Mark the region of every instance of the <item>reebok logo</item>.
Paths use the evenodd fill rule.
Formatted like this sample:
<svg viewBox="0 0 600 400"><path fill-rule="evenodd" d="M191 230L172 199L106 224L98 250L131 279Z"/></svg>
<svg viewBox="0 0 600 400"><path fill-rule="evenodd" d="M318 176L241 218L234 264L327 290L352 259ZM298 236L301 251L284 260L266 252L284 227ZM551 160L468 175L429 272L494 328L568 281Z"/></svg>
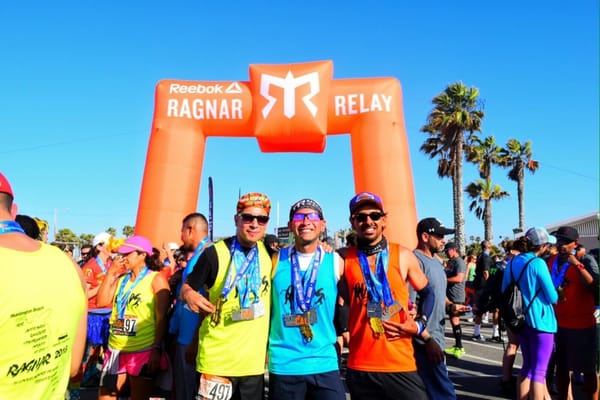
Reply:
<svg viewBox="0 0 600 400"><path fill-rule="evenodd" d="M296 113L296 89L306 84L310 85L310 92L301 99L313 117L315 118L318 110L316 105L312 102L312 98L320 92L319 76L317 72L308 73L295 78L290 70L284 78L267 74L261 74L260 89L260 93L269 103L262 109L262 116L266 119L278 100L269 94L269 90L272 85L283 89L283 115L289 119L293 118Z"/></svg>

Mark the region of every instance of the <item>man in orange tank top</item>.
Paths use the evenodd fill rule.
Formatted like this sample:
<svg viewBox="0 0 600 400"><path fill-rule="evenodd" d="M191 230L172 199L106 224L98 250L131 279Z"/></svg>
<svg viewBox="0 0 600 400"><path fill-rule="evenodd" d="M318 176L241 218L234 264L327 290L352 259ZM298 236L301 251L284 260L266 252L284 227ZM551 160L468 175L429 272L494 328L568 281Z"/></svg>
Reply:
<svg viewBox="0 0 600 400"><path fill-rule="evenodd" d="M345 272L339 288L340 294L349 308L349 331L350 335L347 378L347 382L352 399L427 399L425 387L417 371L412 342L413 335L419 335L425 340L432 340L426 329L426 316L430 315L433 306L434 296L416 258L410 249L387 241L384 235L386 216L380 197L372 193L364 192L356 195L350 202L350 222L357 235L357 245L345 249ZM416 321L409 314L409 299L407 281L422 295L422 309L418 311L423 317Z"/></svg>

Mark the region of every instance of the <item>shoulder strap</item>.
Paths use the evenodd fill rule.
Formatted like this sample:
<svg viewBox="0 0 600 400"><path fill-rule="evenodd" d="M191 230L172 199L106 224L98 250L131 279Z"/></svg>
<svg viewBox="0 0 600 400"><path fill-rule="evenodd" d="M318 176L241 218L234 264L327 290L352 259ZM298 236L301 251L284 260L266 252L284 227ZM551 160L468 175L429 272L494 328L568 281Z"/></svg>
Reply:
<svg viewBox="0 0 600 400"><path fill-rule="evenodd" d="M538 288L531 299L530 303L525 307L524 314L526 315L528 311L534 300L537 296L538 295L541 288ZM537 258L537 257L534 256L526 263L521 272L517 281L517 286L524 272L527 267L533 260Z"/></svg>

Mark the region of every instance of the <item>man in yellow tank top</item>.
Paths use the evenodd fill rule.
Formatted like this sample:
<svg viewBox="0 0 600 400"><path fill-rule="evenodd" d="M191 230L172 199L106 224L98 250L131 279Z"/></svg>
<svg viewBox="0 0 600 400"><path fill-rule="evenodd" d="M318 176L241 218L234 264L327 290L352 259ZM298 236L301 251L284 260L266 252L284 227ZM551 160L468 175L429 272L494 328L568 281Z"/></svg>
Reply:
<svg viewBox="0 0 600 400"><path fill-rule="evenodd" d="M0 399L64 399L69 377L77 373L82 357L85 343L87 314L85 286L80 268L59 249L28 237L14 219L17 213L13 192L5 176L0 172L0 267L3 271L0 288Z"/></svg>
<svg viewBox="0 0 600 400"><path fill-rule="evenodd" d="M271 258L262 240L266 232L271 206L269 198L262 193L248 193L239 198L235 215L236 235L217 242L203 252L193 270L182 287L180 296L192 311L208 313L200 326L197 362L197 370L200 374L198 399L211 399L262 400L263 394L265 364L271 300L270 296ZM206 287L205 296L198 293Z"/></svg>

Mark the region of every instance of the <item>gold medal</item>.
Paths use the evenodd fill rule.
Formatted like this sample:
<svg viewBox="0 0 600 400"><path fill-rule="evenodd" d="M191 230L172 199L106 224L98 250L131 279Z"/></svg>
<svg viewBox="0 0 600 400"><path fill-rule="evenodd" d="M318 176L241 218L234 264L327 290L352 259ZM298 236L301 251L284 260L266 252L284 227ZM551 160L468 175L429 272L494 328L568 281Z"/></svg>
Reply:
<svg viewBox="0 0 600 400"><path fill-rule="evenodd" d="M305 324L305 325L300 326L300 330L305 342L311 342L314 336L313 337L313 333L312 329L309 324Z"/></svg>
<svg viewBox="0 0 600 400"><path fill-rule="evenodd" d="M376 337L378 337L382 334L384 333L384 329L381 318L372 317L370 318L369 319L370 325Z"/></svg>
<svg viewBox="0 0 600 400"><path fill-rule="evenodd" d="M215 305L215 310L211 315L210 319L210 323L213 327L218 325L220 321L223 303L223 298L224 297L220 296L219 297L216 304Z"/></svg>
<svg viewBox="0 0 600 400"><path fill-rule="evenodd" d="M564 289L561 284L557 289L558 297L559 301L564 301L566 300L565 296Z"/></svg>

